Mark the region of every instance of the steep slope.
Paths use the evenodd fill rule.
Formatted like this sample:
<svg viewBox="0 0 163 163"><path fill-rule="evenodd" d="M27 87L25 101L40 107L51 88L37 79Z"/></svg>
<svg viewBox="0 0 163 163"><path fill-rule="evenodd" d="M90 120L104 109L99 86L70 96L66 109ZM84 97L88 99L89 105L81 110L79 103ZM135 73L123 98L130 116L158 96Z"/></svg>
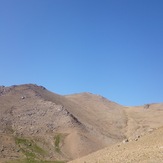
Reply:
<svg viewBox="0 0 163 163"><path fill-rule="evenodd" d="M125 107L108 100L101 96L88 93L84 93L62 96L51 92L47 90L44 87L31 84L7 87L0 87L0 162L4 162L8 160L18 160L17 162L25 163L34 161L39 162L42 160L52 161L57 160L63 160L64 162L78 158L99 150L108 146L114 158L114 149L126 149L121 142L125 139L133 145L132 147L126 147L129 151L134 149L134 142L140 137L142 138L163 125L163 104L153 104L136 107ZM90 160L91 161L97 160L99 156L95 154L84 158L84 161ZM102 150L102 154L100 151L100 161L104 158L103 152L107 155L107 153ZM121 158L126 158L126 156L121 155L121 150L117 153L123 157ZM140 147L143 149L144 144ZM151 138L147 138L147 140L151 140ZM117 147L116 143L120 143ZM110 159L108 156L106 158Z"/></svg>
<svg viewBox="0 0 163 163"><path fill-rule="evenodd" d="M69 163L85 163L83 162L90 163L98 162L103 163L115 163L128 162L133 163L137 162L144 163L159 163L163 162L163 108L163 104L161 103L159 104L148 104L143 106L131 107L125 107L123 108L125 112L127 118L126 135L126 140L122 142L115 145L110 146L104 149L98 151L82 158L71 162Z"/></svg>
<svg viewBox="0 0 163 163"><path fill-rule="evenodd" d="M34 150L27 147L26 144L18 144L21 142L28 142L34 146L38 146L45 151L46 155L42 155L35 150L36 159L40 158L48 160L53 160L57 159L62 160L71 160L85 155L114 143L121 141L124 137L124 133L123 129L126 123L123 111L119 110L122 106L114 104L99 96L89 94L89 104L75 102L70 96L60 96L45 89L44 87L31 84L27 85L24 85L8 87L0 87L0 132L2 148L2 152L0 154L0 161L2 158L9 159L14 159L26 156L23 152L26 148L31 152ZM118 118L123 117L119 124ZM86 97L82 93L81 99ZM92 103L97 102L98 107ZM9 144L8 141L4 141L8 136ZM118 128L120 132L117 133Z"/></svg>
<svg viewBox="0 0 163 163"><path fill-rule="evenodd" d="M11 159L16 159L21 151L27 158L29 151L32 155L36 155L36 159L40 158L49 160L62 159L71 159L62 149L65 137L73 132L79 131L80 132L84 131L82 124L80 126L74 117L66 110L63 104L58 104L46 99L39 93L44 92L49 92L45 88L34 85L20 85L22 86L2 87L1 86L0 106L0 125L1 143L2 149L0 154L0 158ZM26 142L30 142L31 145L34 140L33 146L40 151L43 150L41 154L36 151L32 153L34 149L27 148L25 141ZM53 94L55 99L61 98L59 95ZM10 143L7 141L2 141L8 137ZM17 143L17 140L21 140L22 144ZM20 151L17 155L16 151Z"/></svg>
<svg viewBox="0 0 163 163"><path fill-rule="evenodd" d="M65 97L75 103L81 106L82 106L82 112L79 114L82 115L84 121L88 122L91 127L93 126L92 130L98 134L98 132L102 133L103 135L103 141L105 137L105 136L111 138L110 144L114 143L125 138L125 134L126 130L125 131L127 121L125 112L124 111L124 107L118 104L108 100L102 96L96 95L89 93L79 93L81 94L77 94L66 96Z"/></svg>
<svg viewBox="0 0 163 163"><path fill-rule="evenodd" d="M135 141L133 141L126 143L119 143L110 147L105 148L82 158L69 162L70 163L117 163L127 162L132 163L163 163L163 128L161 128L149 133Z"/></svg>

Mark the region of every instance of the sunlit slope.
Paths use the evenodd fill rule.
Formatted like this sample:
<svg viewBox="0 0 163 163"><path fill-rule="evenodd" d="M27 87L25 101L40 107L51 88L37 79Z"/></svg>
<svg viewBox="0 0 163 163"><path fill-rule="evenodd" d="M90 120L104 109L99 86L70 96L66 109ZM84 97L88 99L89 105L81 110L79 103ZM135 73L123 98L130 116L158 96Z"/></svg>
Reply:
<svg viewBox="0 0 163 163"><path fill-rule="evenodd" d="M149 133L142 137L138 138L138 140L134 140L130 142L123 144L125 143L119 143L110 147L103 149L77 160L71 161L70 163L117 163L127 162L132 163L162 163L163 161L163 128L159 128L161 129L156 130L151 133Z"/></svg>
<svg viewBox="0 0 163 163"><path fill-rule="evenodd" d="M163 104L146 104L148 105L133 107L125 107L124 110L126 114L127 119L126 134L126 141L118 143L117 144L103 149L77 160L72 161L71 163L76 163L74 162L82 163L86 162L87 163L92 163L96 162L105 163L117 163L126 162L133 163L137 162L144 163L159 163L163 162Z"/></svg>
<svg viewBox="0 0 163 163"><path fill-rule="evenodd" d="M80 113L82 118L83 118L83 121L86 121L90 126L94 132L99 132L105 136L112 138L112 140L116 140L115 141L124 139L125 138L126 126L127 119L123 108L125 108L124 107L118 104L108 100L105 98L101 96L92 94L90 93L80 93L82 94L77 94L66 96L66 98L79 105L82 106L82 112Z"/></svg>
<svg viewBox="0 0 163 163"><path fill-rule="evenodd" d="M8 87L0 87L0 132L1 136L5 141L7 136L12 140L11 144L2 140L1 143L6 147L2 154L0 154L0 158L7 159L16 159L16 156L12 156L11 154L17 154L17 145L14 141L14 137L21 137L26 140L26 139L39 140L37 143L48 153L44 158L52 160L56 159L71 160L88 154L103 148L111 144L113 144L123 140L125 136L125 129L126 121L124 111L120 109L123 107L99 96L91 94L86 94L67 96L62 96L51 92L44 88L44 87L31 84L23 85ZM59 147L61 153L57 153L55 149L55 136L59 134L61 136L61 140ZM84 102L79 102L72 99L71 97L76 98ZM85 101L87 98L88 102Z"/></svg>

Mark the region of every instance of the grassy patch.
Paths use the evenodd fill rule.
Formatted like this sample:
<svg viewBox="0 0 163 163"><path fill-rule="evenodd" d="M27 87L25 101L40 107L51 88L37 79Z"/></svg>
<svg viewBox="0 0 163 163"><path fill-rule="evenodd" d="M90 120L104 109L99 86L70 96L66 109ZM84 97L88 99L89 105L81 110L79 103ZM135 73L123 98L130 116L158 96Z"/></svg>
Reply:
<svg viewBox="0 0 163 163"><path fill-rule="evenodd" d="M23 138L17 138L16 136L15 141L15 142L19 147L21 152L26 156L27 160L28 160L32 163L33 160L38 159L41 157L42 157L47 153L32 140L27 139Z"/></svg>
<svg viewBox="0 0 163 163"><path fill-rule="evenodd" d="M61 153L61 148L63 144L65 137L69 134L63 133L56 133L56 135L54 137L54 141L55 151L59 153Z"/></svg>
<svg viewBox="0 0 163 163"><path fill-rule="evenodd" d="M54 137L55 141L55 150L58 152L60 152L60 148L61 136L62 135L58 134Z"/></svg>
<svg viewBox="0 0 163 163"><path fill-rule="evenodd" d="M42 148L38 146L34 140L32 140L24 138L15 137L15 142L19 148L21 153L22 152L25 156L26 158L14 160L12 160L5 163L65 163L64 161L60 161L54 160L56 161L50 161L44 160L45 155L46 157L47 152L42 149ZM59 148L55 148L59 151L60 151L59 147L60 141L60 137L61 136L57 135L55 143L55 146Z"/></svg>
<svg viewBox="0 0 163 163"><path fill-rule="evenodd" d="M22 138L15 138L15 141L17 145L18 143L19 147L23 147L21 148L25 147L25 148L30 150L39 154L43 154L42 155L46 153L43 149L36 144L33 140L30 140Z"/></svg>

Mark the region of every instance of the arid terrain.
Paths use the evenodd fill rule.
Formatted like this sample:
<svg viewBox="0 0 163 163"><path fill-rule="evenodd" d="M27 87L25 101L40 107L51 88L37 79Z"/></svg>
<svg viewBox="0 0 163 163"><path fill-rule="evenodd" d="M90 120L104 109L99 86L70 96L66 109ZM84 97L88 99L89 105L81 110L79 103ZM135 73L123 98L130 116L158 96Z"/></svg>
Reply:
<svg viewBox="0 0 163 163"><path fill-rule="evenodd" d="M27 84L25 85L16 85L9 87L0 86L0 163L45 163L63 163L67 162L76 163L128 163L136 163L140 162L145 163L159 163L163 162L163 103L159 104L147 104L143 106L128 107L120 105L105 98L99 95L95 95L88 92L63 96L50 92L46 88L32 84Z"/></svg>

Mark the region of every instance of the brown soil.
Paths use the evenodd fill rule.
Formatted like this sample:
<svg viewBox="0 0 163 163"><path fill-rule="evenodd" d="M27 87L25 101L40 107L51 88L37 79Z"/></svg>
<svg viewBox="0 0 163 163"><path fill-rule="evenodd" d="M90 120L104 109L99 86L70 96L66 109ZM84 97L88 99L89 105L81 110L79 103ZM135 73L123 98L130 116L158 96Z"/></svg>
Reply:
<svg viewBox="0 0 163 163"><path fill-rule="evenodd" d="M161 137L162 129L157 129L163 126L163 104L153 104L135 107L125 107L108 100L101 96L88 93L83 93L65 96L58 95L47 90L44 87L31 84L25 85L6 87L0 87L0 162L4 162L8 160L19 159L23 159L27 157L24 151L25 150L34 152L36 159L49 160L62 160L67 161L82 158L73 162L95 162L99 161L109 163L107 162L115 163L121 160L121 162L142 162L152 153L158 158L153 161L158 160L162 158L162 150ZM32 142L29 147L24 144L19 144L14 141L21 138L26 142ZM37 151L31 147L44 150L44 154ZM154 146L155 138L159 139L158 145ZM148 160L152 160L156 157L150 156ZM123 140L126 140L126 144L122 144ZM90 155L88 155L93 152L97 152ZM149 144L148 148L145 144Z"/></svg>

